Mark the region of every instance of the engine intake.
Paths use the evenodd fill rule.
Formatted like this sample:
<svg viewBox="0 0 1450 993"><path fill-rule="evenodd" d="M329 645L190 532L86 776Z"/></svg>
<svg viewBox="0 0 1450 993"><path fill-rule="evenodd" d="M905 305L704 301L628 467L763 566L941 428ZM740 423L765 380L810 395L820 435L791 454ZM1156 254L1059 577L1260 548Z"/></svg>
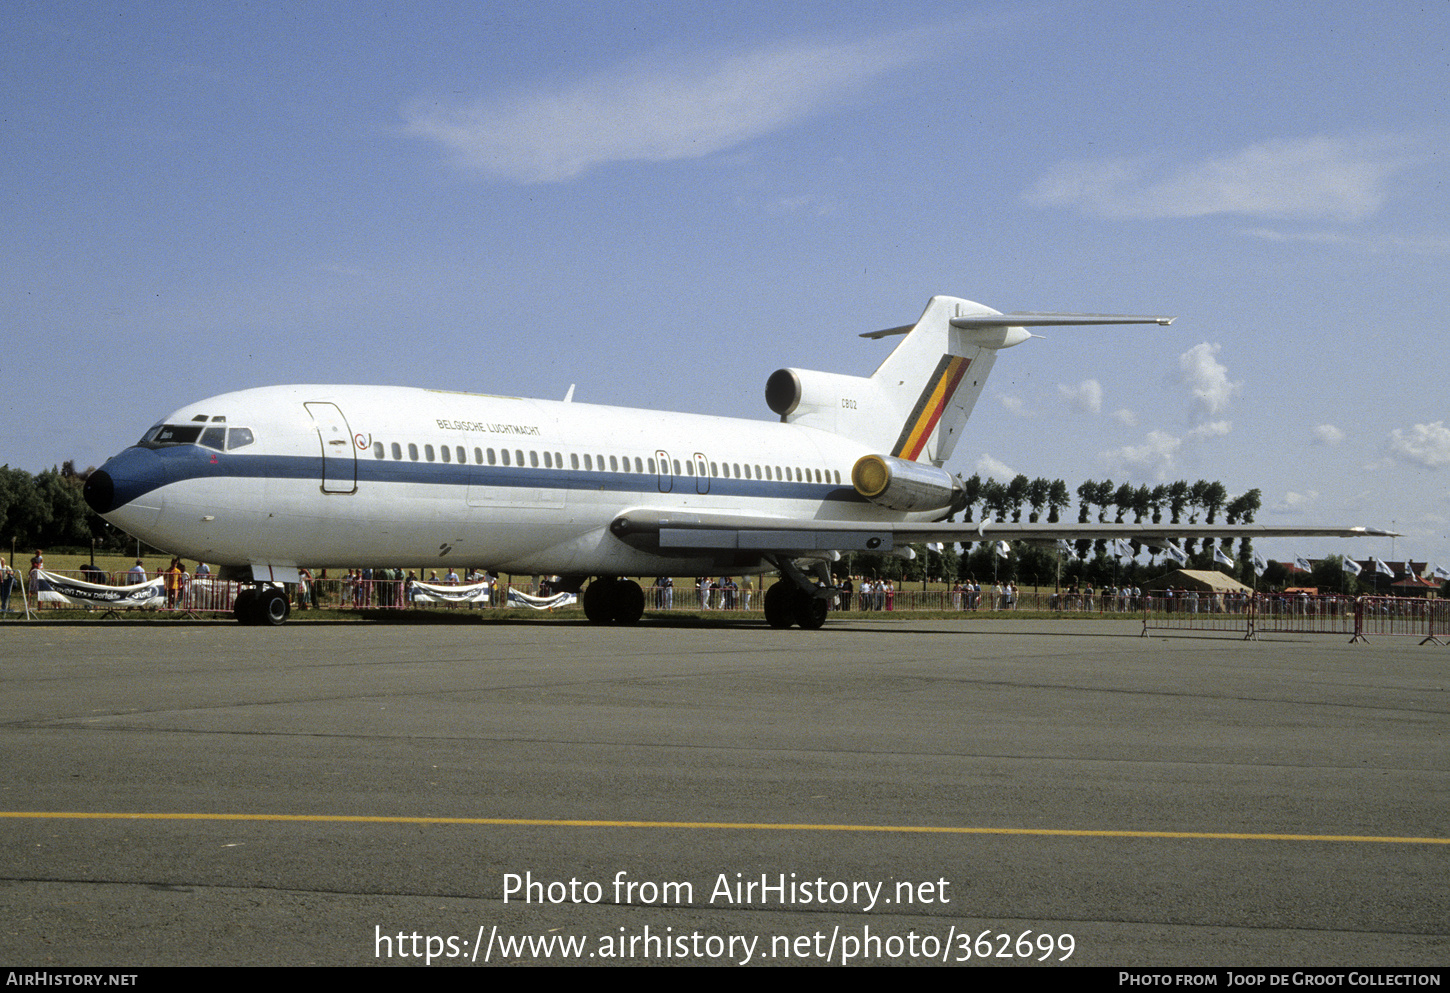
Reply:
<svg viewBox="0 0 1450 993"><path fill-rule="evenodd" d="M860 458L854 465L851 474L852 484L858 493L876 505L905 512L929 512L955 508L962 494L961 482L946 470L932 465L881 455L870 455Z"/></svg>

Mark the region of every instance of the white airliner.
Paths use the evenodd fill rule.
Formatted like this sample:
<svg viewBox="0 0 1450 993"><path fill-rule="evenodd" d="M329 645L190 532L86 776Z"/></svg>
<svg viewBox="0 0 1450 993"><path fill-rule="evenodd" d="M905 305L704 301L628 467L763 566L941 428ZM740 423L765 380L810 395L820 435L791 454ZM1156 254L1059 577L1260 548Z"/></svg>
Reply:
<svg viewBox="0 0 1450 993"><path fill-rule="evenodd" d="M182 406L88 478L84 498L105 519L160 549L223 566L221 575L252 584L237 600L236 618L245 623L283 623L290 609L281 583L297 581L299 567L408 566L455 563L515 573L561 575L566 589L580 591L590 621L632 623L643 615L643 590L626 576L780 572L783 578L766 592L765 614L772 627L820 627L832 592L826 563L851 550L910 555L910 542L1123 537L1158 546L1180 538L1387 534L1373 529L1145 524L963 524L944 521L964 504L960 479L941 467L950 456L1000 350L1032 338L1027 327L1171 322L1172 318L1081 314L1003 314L974 302L937 295L916 323L862 337L905 336L870 378L783 368L766 381L766 399L778 422L385 386L290 385L239 391Z"/></svg>

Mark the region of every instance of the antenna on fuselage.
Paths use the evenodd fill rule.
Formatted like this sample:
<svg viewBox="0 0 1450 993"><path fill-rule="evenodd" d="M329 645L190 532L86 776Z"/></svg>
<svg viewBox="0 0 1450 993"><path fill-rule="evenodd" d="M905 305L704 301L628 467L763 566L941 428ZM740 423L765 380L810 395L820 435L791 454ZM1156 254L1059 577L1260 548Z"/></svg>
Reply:
<svg viewBox="0 0 1450 993"><path fill-rule="evenodd" d="M566 403L572 402L576 384L571 384L566 393L562 401Z"/></svg>

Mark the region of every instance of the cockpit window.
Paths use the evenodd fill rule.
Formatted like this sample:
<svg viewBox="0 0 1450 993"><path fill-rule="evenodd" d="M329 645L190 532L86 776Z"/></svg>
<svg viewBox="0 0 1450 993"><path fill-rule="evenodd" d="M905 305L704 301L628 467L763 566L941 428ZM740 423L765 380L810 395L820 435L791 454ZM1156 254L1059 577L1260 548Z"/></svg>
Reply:
<svg viewBox="0 0 1450 993"><path fill-rule="evenodd" d="M138 444L142 447L156 448L196 443L203 429L200 424L191 424L173 425L161 424L150 429Z"/></svg>
<svg viewBox="0 0 1450 993"><path fill-rule="evenodd" d="M184 445L197 444L217 450L232 450L252 444L255 440L252 431L247 428L234 428L228 429L220 424L206 424L198 422L189 424L158 424L149 429L136 445L140 447L154 449Z"/></svg>

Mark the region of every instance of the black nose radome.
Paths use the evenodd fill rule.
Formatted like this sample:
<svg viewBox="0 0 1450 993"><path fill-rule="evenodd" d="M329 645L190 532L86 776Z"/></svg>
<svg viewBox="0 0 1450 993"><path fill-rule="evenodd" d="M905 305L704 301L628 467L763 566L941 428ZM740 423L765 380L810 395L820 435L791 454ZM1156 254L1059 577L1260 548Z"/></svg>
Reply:
<svg viewBox="0 0 1450 993"><path fill-rule="evenodd" d="M114 499L114 485L110 475L103 470L96 470L88 476L83 488L83 497L92 510L99 514L104 514L113 509Z"/></svg>

